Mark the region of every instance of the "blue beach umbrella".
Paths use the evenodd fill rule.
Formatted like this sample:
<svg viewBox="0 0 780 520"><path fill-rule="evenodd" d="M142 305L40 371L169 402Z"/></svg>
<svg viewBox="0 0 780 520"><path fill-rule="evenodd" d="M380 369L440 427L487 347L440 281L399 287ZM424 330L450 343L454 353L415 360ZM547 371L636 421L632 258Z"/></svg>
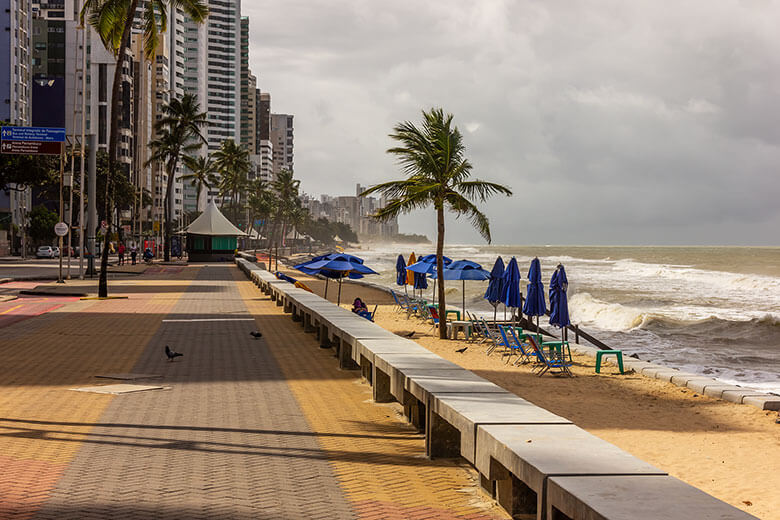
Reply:
<svg viewBox="0 0 780 520"><path fill-rule="evenodd" d="M516 309L521 307L522 300L520 290L520 280L521 278L516 258L513 256L503 274L503 285L500 300L506 307ZM514 317L515 312L511 313Z"/></svg>
<svg viewBox="0 0 780 520"><path fill-rule="evenodd" d="M345 276L352 279L358 279L369 274L379 274L374 271L363 264L363 260L358 257L342 253L331 253L331 254L319 256L307 262L294 266L294 268L307 274L316 275L323 275L326 279L325 298L327 295L328 279L333 278L339 280L339 291L337 301L340 305L341 281Z"/></svg>
<svg viewBox="0 0 780 520"><path fill-rule="evenodd" d="M495 307L501 300L501 294L503 286L504 263L500 255L495 262L490 274L490 280L486 291L483 298L487 300Z"/></svg>
<svg viewBox="0 0 780 520"><path fill-rule="evenodd" d="M571 324L568 309L567 295L568 281L563 264L559 264L556 269L551 278L549 288L549 292L551 312L549 323L552 325L563 329L562 337L566 335L566 327Z"/></svg>
<svg viewBox="0 0 780 520"><path fill-rule="evenodd" d="M475 262L467 260L459 260L452 263L444 269L443 276L445 280L462 280L462 308L465 313L465 280L488 280L490 277L490 273L481 267L481 265ZM434 273L431 278L437 278L438 273Z"/></svg>
<svg viewBox="0 0 780 520"><path fill-rule="evenodd" d="M414 289L421 290L427 289L428 287L426 274L414 272Z"/></svg>
<svg viewBox="0 0 780 520"><path fill-rule="evenodd" d="M404 286L406 291L406 263L403 255L399 254L397 259L396 266L397 275L396 280L396 284L400 286Z"/></svg>
<svg viewBox="0 0 780 520"><path fill-rule="evenodd" d="M436 254L430 254L422 257L415 263L407 267L407 269L415 273L422 273L431 275L436 272ZM443 264L445 267L451 264L453 260L443 255ZM433 294L432 299L435 300L436 284L433 284Z"/></svg>
<svg viewBox="0 0 780 520"><path fill-rule="evenodd" d="M537 333L539 328L539 316L546 314L546 305L544 295L544 288L541 279L541 268L539 258L534 258L531 263L528 274L529 283L527 287L527 294L525 303L522 310L524 314L530 317L537 316Z"/></svg>

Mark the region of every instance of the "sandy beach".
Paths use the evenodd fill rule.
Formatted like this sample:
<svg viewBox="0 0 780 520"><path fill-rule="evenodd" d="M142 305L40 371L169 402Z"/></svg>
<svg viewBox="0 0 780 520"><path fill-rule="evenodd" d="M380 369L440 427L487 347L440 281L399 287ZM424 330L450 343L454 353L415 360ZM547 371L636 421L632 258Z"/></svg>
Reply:
<svg viewBox="0 0 780 520"><path fill-rule="evenodd" d="M401 335L415 330L414 341L433 352L556 414L567 418L584 429L720 499L762 519L780 519L780 424L776 424L778 413L709 398L687 389L636 374L620 375L614 365L602 366L601 374L595 374L593 358L574 354L574 378L533 375L529 367L507 365L499 354L485 355L485 345L463 341L440 340L431 326L414 317L407 319L406 314L395 312L390 295L380 290L347 282L342 285L341 304L348 308L357 295L366 302L371 310L377 305L376 324ZM288 274L303 281L316 293L323 295L325 282L308 277L295 270L288 270ZM328 299L335 302L339 285L331 282L328 291ZM469 347L464 353L455 352L462 347Z"/></svg>

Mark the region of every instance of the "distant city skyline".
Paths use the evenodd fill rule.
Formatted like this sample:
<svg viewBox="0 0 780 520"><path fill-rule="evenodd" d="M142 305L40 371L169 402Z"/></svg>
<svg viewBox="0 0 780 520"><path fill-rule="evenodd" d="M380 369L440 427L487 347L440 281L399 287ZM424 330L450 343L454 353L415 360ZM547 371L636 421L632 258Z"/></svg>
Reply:
<svg viewBox="0 0 780 520"><path fill-rule="evenodd" d="M437 105L454 114L477 178L509 184L516 194L510 199L493 198L482 206L491 219L494 243L573 244L668 244L779 245L780 187L776 170L780 161L780 38L773 22L780 18L780 5L764 1L690 2L670 8L647 0L628 3L612 0L584 2L448 2L446 11L436 1L426 4L405 0L383 5L381 12L355 0L321 2L272 0L259 6L245 2L242 13L253 18L250 59L261 89L274 92L276 111L296 114L296 175L307 193L348 193L355 183L370 184L403 177L387 153L392 126L403 120L420 121L420 111ZM400 219L400 231L434 234L433 211ZM471 226L451 224L447 228L448 242L481 243Z"/></svg>

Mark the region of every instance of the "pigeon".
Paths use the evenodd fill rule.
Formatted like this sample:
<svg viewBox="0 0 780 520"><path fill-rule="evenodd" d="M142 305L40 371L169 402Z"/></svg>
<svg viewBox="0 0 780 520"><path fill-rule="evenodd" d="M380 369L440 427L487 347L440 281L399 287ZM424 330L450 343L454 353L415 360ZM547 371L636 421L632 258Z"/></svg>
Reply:
<svg viewBox="0 0 780 520"><path fill-rule="evenodd" d="M256 339L260 339L263 335L261 332L257 331L254 331L250 332L250 335Z"/></svg>
<svg viewBox="0 0 780 520"><path fill-rule="evenodd" d="M417 331L412 331L403 335L408 338L409 338L413 337L416 332Z"/></svg>
<svg viewBox="0 0 780 520"><path fill-rule="evenodd" d="M184 355L181 353L172 351L168 345L165 346L165 347L165 353L169 360L169 361L173 362L176 357L179 357Z"/></svg>
<svg viewBox="0 0 780 520"><path fill-rule="evenodd" d="M467 346L460 349L456 349L456 351L454 352L463 353L468 349L468 346Z"/></svg>

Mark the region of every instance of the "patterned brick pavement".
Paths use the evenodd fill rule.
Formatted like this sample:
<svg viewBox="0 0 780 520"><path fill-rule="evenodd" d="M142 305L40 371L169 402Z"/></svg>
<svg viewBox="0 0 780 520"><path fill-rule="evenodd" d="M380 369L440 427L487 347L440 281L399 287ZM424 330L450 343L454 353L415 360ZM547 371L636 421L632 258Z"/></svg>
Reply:
<svg viewBox="0 0 780 520"><path fill-rule="evenodd" d="M476 475L470 467L451 461L425 460L422 437L400 421L397 406L371 404L369 388L357 380L355 372L339 372L330 351L317 349L316 343L243 277L233 265L187 268L178 273L154 272L115 287L131 299L73 303L45 315L2 330L7 340L0 347L0 448L0 518L366 518L507 518L476 490ZM171 389L116 396L67 391L68 387L96 385L95 373L132 372L161 375L152 381ZM171 364L165 360L162 351L165 343L186 354ZM247 332L259 327L266 333L263 340L253 340ZM223 321L166 321L162 320L219 320Z"/></svg>

